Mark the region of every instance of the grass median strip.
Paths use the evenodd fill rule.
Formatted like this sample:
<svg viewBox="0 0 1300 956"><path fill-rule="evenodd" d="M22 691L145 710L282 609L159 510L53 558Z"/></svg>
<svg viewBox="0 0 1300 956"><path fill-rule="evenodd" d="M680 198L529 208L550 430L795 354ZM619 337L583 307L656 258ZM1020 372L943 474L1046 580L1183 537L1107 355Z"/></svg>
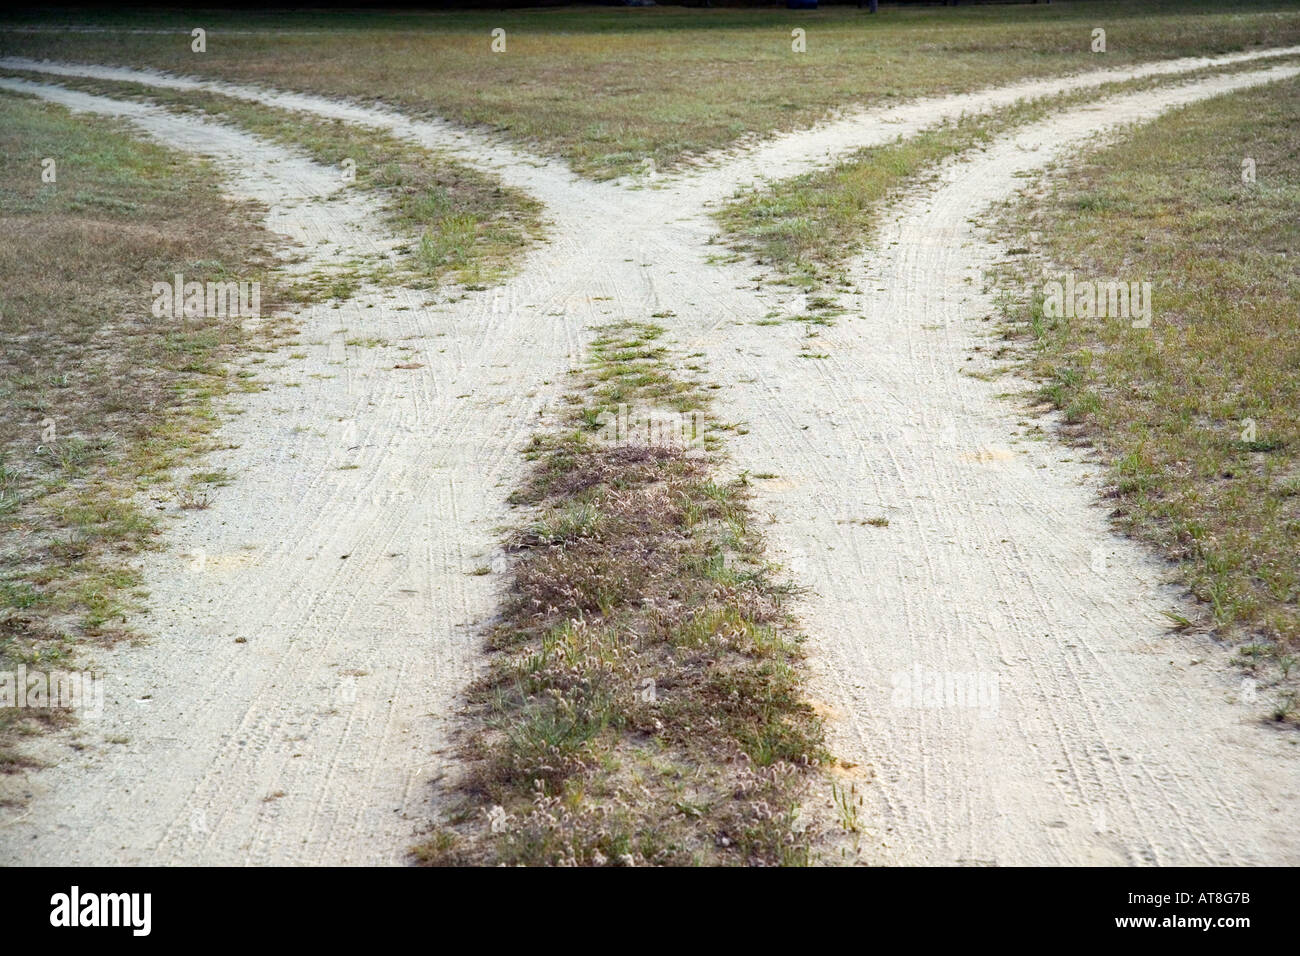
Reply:
<svg viewBox="0 0 1300 956"><path fill-rule="evenodd" d="M1042 382L1041 398L1063 412L1063 429L1071 440L1095 446L1109 469L1109 496L1117 523L1173 560L1220 635L1238 644L1241 663L1271 690L1269 709L1275 719L1297 719L1296 656L1300 643L1300 279L1300 82L1288 80L1190 105L1139 128L1121 142L1087 156L1041 200L1014 208L1005 222L1012 245L1034 255L1019 255L1001 278L1024 296L1008 308L1007 337L1026 346L1024 368ZM1111 313L1107 295L1069 315L1047 301L1049 281L1068 277L1082 296L1085 282L1151 283L1149 329Z"/></svg>
<svg viewBox="0 0 1300 956"><path fill-rule="evenodd" d="M842 265L863 249L877 226L886 201L907 184L934 170L940 162L990 140L996 133L1026 119L1034 109L1025 103L994 115L965 117L894 143L860 150L835 166L782 180L760 188L743 191L714 214L724 231L723 241L731 248L775 269L786 281L811 290L843 283Z"/></svg>
<svg viewBox="0 0 1300 956"><path fill-rule="evenodd" d="M461 785L461 806L414 853L422 862L591 865L796 864L809 862L814 835L797 810L813 769L826 761L821 725L801 694L801 635L786 606L793 589L763 557L763 543L747 506L749 479L719 480L723 428L709 415L706 389L675 378L660 327L627 322L601 328L557 428L536 436L527 450L532 473L511 500L528 514L506 539L512 560L502 612L490 635L490 670L470 691L471 718L477 728L463 748L472 768Z"/></svg>
<svg viewBox="0 0 1300 956"><path fill-rule="evenodd" d="M260 227L254 211L223 199L208 167L134 137L121 125L20 96L0 94L0 387L0 671L70 669L82 661L86 647L126 637L125 613L145 596L131 557L152 546L159 529L157 510L142 499L198 502L195 488L182 476L185 464L208 445L220 396L252 385L226 361L274 339L279 324L266 318L254 326L230 315L159 319L151 315L152 285L182 272L187 282L258 281L264 312L277 298L268 274L275 238ZM23 765L19 737L68 716L50 707L0 707L0 770Z"/></svg>
<svg viewBox="0 0 1300 956"><path fill-rule="evenodd" d="M60 76L58 85L99 95L149 102L179 111L200 113L287 147L302 150L316 162L339 170L340 177L351 176L356 188L372 191L380 199L394 233L410 240L403 259L407 266L389 279L415 287L452 279L471 288L483 288L508 275L522 252L542 234L540 202L444 155L383 131L204 91L177 91L142 84ZM360 263L338 275L319 275L303 284L302 296L312 299L349 297L363 277L380 280L385 277ZM48 77L26 71L7 71L11 75L48 83Z"/></svg>

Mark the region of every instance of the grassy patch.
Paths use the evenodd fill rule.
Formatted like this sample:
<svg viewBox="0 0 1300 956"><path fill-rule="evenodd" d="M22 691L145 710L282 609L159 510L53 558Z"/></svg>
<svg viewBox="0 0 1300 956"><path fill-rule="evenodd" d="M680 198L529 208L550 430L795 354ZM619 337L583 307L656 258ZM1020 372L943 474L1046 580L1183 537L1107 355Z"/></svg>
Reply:
<svg viewBox="0 0 1300 956"><path fill-rule="evenodd" d="M803 127L847 103L880 103L1150 59L1300 43L1300 10L1279 0L1247 0L1227 6L1208 0L1085 3L885 7L875 17L850 6L818 10L642 8L319 14L127 12L11 15L10 25L72 22L165 32L113 33L0 31L0 54L148 66L384 102L418 114L434 114L495 131L567 159L582 173L599 178L636 171L650 158L662 171L689 155L733 144L749 133ZM1099 25L1107 30L1107 54L1090 53L1091 30ZM201 24L208 32L206 53L191 52L190 29ZM506 30L506 51L491 53L492 29ZM793 53L791 30L806 30L806 53Z"/></svg>
<svg viewBox="0 0 1300 956"><path fill-rule="evenodd" d="M1007 335L1028 345L1026 366L1042 383L1042 397L1063 411L1067 434L1098 447L1109 466L1115 520L1177 562L1184 578L1223 634L1271 648L1286 672L1300 642L1300 293L1300 84L1293 80L1210 100L1169 113L1118 144L1088 156L1034 211L1020 206L1010 221L1014 240L1053 264L1045 278L1026 260L1018 275L1030 301L1011 307ZM1068 272L1083 280L1151 282L1154 314L1150 328L1135 328L1122 318L1052 318L1042 306L1045 280ZM1243 182L1243 160L1256 164L1257 182Z"/></svg>
<svg viewBox="0 0 1300 956"><path fill-rule="evenodd" d="M136 84L67 77L58 79L60 85L112 97L142 100L183 111L196 111L282 145L301 150L319 163L353 176L354 187L376 193L396 234L410 240L405 259L410 268L394 278L411 285L411 272L428 279L451 277L469 286L493 283L508 273L524 248L541 234L541 204L521 191L505 187L492 177L455 161L449 157L383 131L203 91L178 91ZM360 287L364 270L372 280L384 278L359 262L341 271L315 274L303 282L302 297L346 300ZM12 74L45 81L41 75L11 70Z"/></svg>
<svg viewBox="0 0 1300 956"><path fill-rule="evenodd" d="M84 641L107 642L121 636L139 584L131 557L152 545L158 529L153 510L141 507L139 493L155 485L155 498L171 485L171 472L203 448L216 419L212 399L242 385L223 364L251 344L253 333L233 318L158 319L151 315L152 284L182 272L187 281L260 280L264 315L276 299L266 273L272 237L256 225L256 210L232 206L220 194L207 168L153 144L134 139L116 122L69 114L63 108L3 93L0 97L0 400L0 668L69 668ZM55 713L0 711L0 763L19 761L11 746L17 735L59 718ZM220 484L225 476L215 472L197 476L206 488ZM55 182L41 180L44 159L54 159Z"/></svg>
<svg viewBox="0 0 1300 956"><path fill-rule="evenodd" d="M813 834L799 822L797 807L811 768L825 760L820 723L801 696L800 636L785 606L792 589L776 580L747 506L748 482L717 480L718 451L703 392L675 379L657 326L621 323L602 329L573 392L562 427L536 437L528 450L533 472L513 500L530 514L507 539L513 559L502 615L490 638L494 662L470 693L477 730L465 749L472 763L459 811L415 852L423 862L592 865L793 864L808 862ZM637 428L620 432L619 404L695 415L709 441L639 441Z"/></svg>

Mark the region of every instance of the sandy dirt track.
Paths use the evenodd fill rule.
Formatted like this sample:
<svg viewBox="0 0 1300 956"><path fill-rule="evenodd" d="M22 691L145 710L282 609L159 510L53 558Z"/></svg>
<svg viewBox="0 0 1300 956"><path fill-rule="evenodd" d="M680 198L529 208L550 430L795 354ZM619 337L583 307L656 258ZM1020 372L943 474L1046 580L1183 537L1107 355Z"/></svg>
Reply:
<svg viewBox="0 0 1300 956"><path fill-rule="evenodd" d="M776 336L737 336L734 349L719 348L714 373L737 385L729 395L736 418L749 423L750 435L737 445L744 465L783 476L765 502L799 577L816 588L804 610L818 695L832 716L833 752L859 765L871 862L898 864L1293 864L1300 860L1300 821L1293 812L1300 780L1294 735L1262 727L1263 702L1246 700L1226 652L1203 639L1171 633L1161 611L1179 607L1179 592L1162 585L1165 569L1131 541L1109 534L1093 468L1055 442L1021 440L1016 406L998 396L1018 385L964 374L989 369L968 357L988 338L982 319L997 314L983 276L1000 251L982 240L976 222L992 202L1011 196L1029 174L1121 123L1143 120L1200 97L1300 73L1291 66L1119 98L1036 124L944 170L941 181L902 203L850 280L865 292L849 303L856 320L842 321L808 346L827 360L789 361L804 344L798 329ZM981 692L971 707L932 707L926 695L938 676L970 680ZM887 517L888 528L862 522Z"/></svg>
<svg viewBox="0 0 1300 956"><path fill-rule="evenodd" d="M862 769L871 862L1296 862L1300 835L1282 811L1297 790L1295 748L1253 724L1215 650L1166 633L1157 612L1174 604L1150 558L1107 532L1086 468L1049 443L1013 443L1017 420L995 385L960 374L988 305L979 274L994 254L968 222L1034 170L1107 129L1204 96L1296 74L1279 67L1114 99L1027 128L971 160L947 166L941 184L901 204L877 251L856 267L862 300L817 342L829 360L798 360L802 327L753 327L768 311L800 312L799 298L756 282L756 266L710 264L712 226L701 208L757 174L784 175L950 115L929 100L779 139L646 190L583 182L560 165L443 125L317 98L239 88L242 95L392 129L488 169L546 202L551 234L503 288L463 298L368 290L341 309L317 308L303 316L304 359L273 373L282 385L246 399L222 436L238 448L212 457L238 476L212 507L173 524L171 551L149 561L152 644L108 655L109 707L76 753L56 736L46 745L57 766L19 779L29 805L0 822L0 861L54 863L396 863L432 812L457 694L472 675L496 577L468 573L490 560L521 443L544 416L555 386L599 321L660 315L687 351L705 351L726 418L746 421L750 434L731 443L737 466L782 475L762 492L773 542L813 590L804 605L818 695L828 709L835 751ZM340 190L337 173L219 125L46 86L2 81L78 108L121 114L161 141L218 160L233 195L266 201L270 223L322 263L391 245L366 199ZM917 668L930 672L995 672L1001 681L996 715L893 706L892 675ZM414 347L414 353L344 344L360 334ZM1070 79L1034 85L1035 96L1073 87ZM843 523L880 514L889 528ZM1105 574L1091 572L1097 548L1108 556Z"/></svg>

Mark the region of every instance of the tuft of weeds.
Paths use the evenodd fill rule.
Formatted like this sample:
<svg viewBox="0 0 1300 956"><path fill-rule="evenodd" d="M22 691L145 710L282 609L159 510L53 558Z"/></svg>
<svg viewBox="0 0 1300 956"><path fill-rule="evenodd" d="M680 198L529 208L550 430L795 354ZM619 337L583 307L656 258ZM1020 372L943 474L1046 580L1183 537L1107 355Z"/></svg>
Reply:
<svg viewBox="0 0 1300 956"><path fill-rule="evenodd" d="M512 500L532 515L506 537L512 565L499 619L488 637L493 659L488 672L468 692L474 729L462 746L473 767L461 784L461 806L414 854L420 863L566 865L802 864L809 860L814 830L796 826L799 802L813 769L827 760L820 722L801 694L801 636L787 608L792 586L778 581L748 512L749 481L718 479L719 452L697 444L652 444L605 434L614 426L586 413L619 402L661 403L708 412L703 393L674 379L658 326L624 323L601 328L585 367L577 372L573 400L556 429L535 437L527 450L533 470Z"/></svg>

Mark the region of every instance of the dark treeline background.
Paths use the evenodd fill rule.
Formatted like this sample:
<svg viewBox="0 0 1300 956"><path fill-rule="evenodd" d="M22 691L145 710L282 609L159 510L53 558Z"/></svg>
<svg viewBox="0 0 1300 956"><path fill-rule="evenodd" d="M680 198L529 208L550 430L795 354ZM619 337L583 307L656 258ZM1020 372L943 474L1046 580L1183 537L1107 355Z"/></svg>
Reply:
<svg viewBox="0 0 1300 956"><path fill-rule="evenodd" d="M246 0L215 0L211 2L144 2L124 3L107 0L88 0L81 3L65 5L37 5L42 12L54 14L73 14L79 9L102 11L110 9L122 12L137 10L196 10L255 9L269 13L294 11L307 12L315 10L343 11L350 10L374 13L390 10L409 12L423 10L465 10L589 6L634 6L780 8L787 6L786 0L581 0L577 3L572 0L386 0L374 4L354 0L317 0L302 4L269 3ZM882 9L897 7L1039 3L1051 0L878 0ZM818 6L867 6L867 0L818 0Z"/></svg>

